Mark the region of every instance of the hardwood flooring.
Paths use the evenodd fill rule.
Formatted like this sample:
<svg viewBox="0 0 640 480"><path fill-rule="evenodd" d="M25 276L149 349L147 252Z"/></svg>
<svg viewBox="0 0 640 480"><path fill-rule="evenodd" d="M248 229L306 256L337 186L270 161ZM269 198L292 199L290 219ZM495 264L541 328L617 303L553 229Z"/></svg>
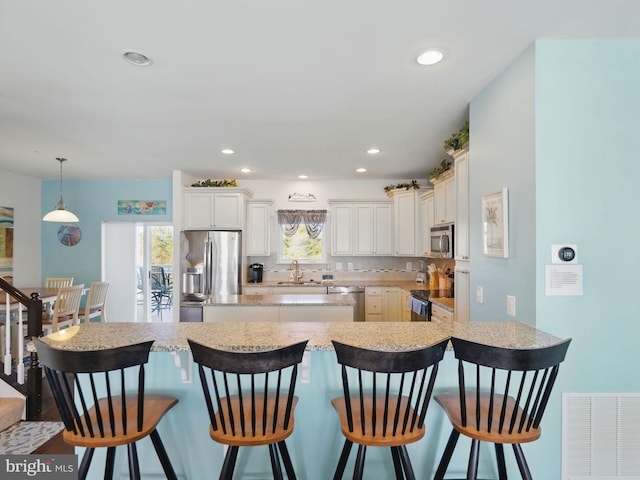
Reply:
<svg viewBox="0 0 640 480"><path fill-rule="evenodd" d="M61 421L47 381L43 377L42 388L42 399L41 416L34 421ZM74 454L74 448L68 445L62 440L62 432L31 453L38 454ZM6 380L16 388L21 389L15 382L15 372L11 376L7 377L3 376ZM0 369L4 365L0 361Z"/></svg>
<svg viewBox="0 0 640 480"><path fill-rule="evenodd" d="M42 406L41 415L38 421L60 421L60 417L54 402L48 383L43 378ZM65 443L62 437L62 431L60 433L31 453L36 454L73 454L75 448Z"/></svg>

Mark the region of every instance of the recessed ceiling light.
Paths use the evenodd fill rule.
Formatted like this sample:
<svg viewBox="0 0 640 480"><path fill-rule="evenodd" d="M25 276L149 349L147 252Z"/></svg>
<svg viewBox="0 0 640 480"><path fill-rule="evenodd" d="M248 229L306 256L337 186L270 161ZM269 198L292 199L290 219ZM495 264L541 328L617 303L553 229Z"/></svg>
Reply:
<svg viewBox="0 0 640 480"><path fill-rule="evenodd" d="M360 168L356 169L356 172L361 173L363 173L367 171L367 169L365 168Z"/></svg>
<svg viewBox="0 0 640 480"><path fill-rule="evenodd" d="M374 155L380 153L380 150L376 148L369 148L366 153L372 155Z"/></svg>
<svg viewBox="0 0 640 480"><path fill-rule="evenodd" d="M227 155L231 155L235 153L234 150L226 148L221 150L221 153Z"/></svg>
<svg viewBox="0 0 640 480"><path fill-rule="evenodd" d="M149 57L142 53L135 51L123 51L122 54L123 58L129 63L138 66L150 66L153 62Z"/></svg>
<svg viewBox="0 0 640 480"><path fill-rule="evenodd" d="M298 178L303 179L307 179L308 177L307 175L303 174L302 174L298 176Z"/></svg>
<svg viewBox="0 0 640 480"><path fill-rule="evenodd" d="M444 55L442 51L435 49L429 49L422 53L417 57L417 63L421 65L427 66L437 64L443 59Z"/></svg>
<svg viewBox="0 0 640 480"><path fill-rule="evenodd" d="M252 171L252 169L248 168L241 168L241 172L244 173L251 173Z"/></svg>

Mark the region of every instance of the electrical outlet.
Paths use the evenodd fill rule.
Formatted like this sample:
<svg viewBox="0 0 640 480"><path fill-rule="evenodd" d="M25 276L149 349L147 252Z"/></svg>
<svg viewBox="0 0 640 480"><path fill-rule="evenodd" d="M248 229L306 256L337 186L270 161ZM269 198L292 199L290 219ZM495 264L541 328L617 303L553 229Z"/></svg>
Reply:
<svg viewBox="0 0 640 480"><path fill-rule="evenodd" d="M412 262L408 261L410 262L406 262L406 269L407 271L411 271L412 269Z"/></svg>
<svg viewBox="0 0 640 480"><path fill-rule="evenodd" d="M511 295L507 295L507 315L514 316L515 318L516 314L516 297Z"/></svg>
<svg viewBox="0 0 640 480"><path fill-rule="evenodd" d="M311 367L310 363L311 361L310 352L305 351L301 362L300 369L300 383L310 383L310 377Z"/></svg>
<svg viewBox="0 0 640 480"><path fill-rule="evenodd" d="M483 287L479 286L477 286L476 291L476 303L481 304L483 303Z"/></svg>

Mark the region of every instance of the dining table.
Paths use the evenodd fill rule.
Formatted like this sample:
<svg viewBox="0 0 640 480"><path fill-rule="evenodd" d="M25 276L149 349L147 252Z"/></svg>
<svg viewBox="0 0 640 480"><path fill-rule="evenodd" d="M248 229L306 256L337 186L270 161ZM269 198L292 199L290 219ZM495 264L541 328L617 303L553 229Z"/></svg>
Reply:
<svg viewBox="0 0 640 480"><path fill-rule="evenodd" d="M15 288L24 294L29 299L34 293L38 294L40 300L44 303L48 303L55 302L57 296L58 290L57 288L31 287L26 287L16 286ZM6 294L6 292L0 287L0 314L6 311L8 306L9 310L17 309L19 303L18 299Z"/></svg>

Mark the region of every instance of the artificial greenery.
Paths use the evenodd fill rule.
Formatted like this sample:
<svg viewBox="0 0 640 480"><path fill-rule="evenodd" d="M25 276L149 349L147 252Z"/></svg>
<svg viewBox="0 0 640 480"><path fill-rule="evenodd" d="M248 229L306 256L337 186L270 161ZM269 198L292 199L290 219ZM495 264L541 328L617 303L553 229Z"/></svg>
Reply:
<svg viewBox="0 0 640 480"><path fill-rule="evenodd" d="M190 186L195 187L237 187L237 183L235 179L231 180L215 180L207 179L205 180L197 181Z"/></svg>
<svg viewBox="0 0 640 480"><path fill-rule="evenodd" d="M418 180L413 180L409 183L402 183L395 185L391 184L384 187L385 192L388 192L392 190L399 189L403 189L407 190L414 189L419 189L420 187L417 181Z"/></svg>
<svg viewBox="0 0 640 480"><path fill-rule="evenodd" d="M462 128L461 128L459 132L453 134L444 142L443 147L445 151L450 150L458 150L462 148L465 144L469 142L469 121L466 121Z"/></svg>
<svg viewBox="0 0 640 480"><path fill-rule="evenodd" d="M437 178L444 173L451 169L452 165L452 162L450 158L446 158L442 160L440 164L429 173L429 178L431 179L435 179Z"/></svg>

